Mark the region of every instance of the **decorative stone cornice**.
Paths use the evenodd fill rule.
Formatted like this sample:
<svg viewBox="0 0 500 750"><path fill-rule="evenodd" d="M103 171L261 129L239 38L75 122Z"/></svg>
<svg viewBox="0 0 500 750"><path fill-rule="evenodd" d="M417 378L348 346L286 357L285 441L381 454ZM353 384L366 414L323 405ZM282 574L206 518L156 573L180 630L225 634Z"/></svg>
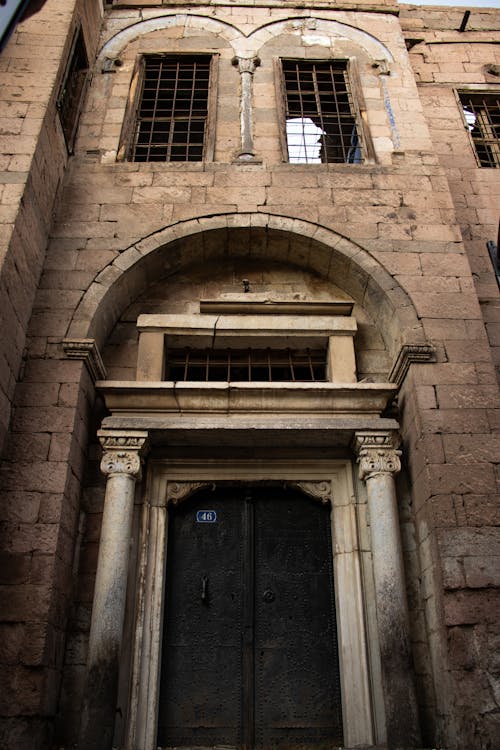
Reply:
<svg viewBox="0 0 500 750"><path fill-rule="evenodd" d="M188 498L196 491L201 488L210 487L214 488L215 485L211 482L199 482L177 481L167 481L166 496L166 506L171 505L175 506Z"/></svg>
<svg viewBox="0 0 500 750"><path fill-rule="evenodd" d="M354 449L357 455L357 461L359 465L359 478L364 481L378 475L383 474L396 475L401 469L401 452L398 448L400 443L398 434L394 432L386 432L369 431L356 433L354 440Z"/></svg>
<svg viewBox="0 0 500 750"><path fill-rule="evenodd" d="M94 339L88 338L80 339L64 339L62 343L63 349L67 358L84 361L91 376L94 383L98 380L104 380L106 377L106 371L98 348Z"/></svg>
<svg viewBox="0 0 500 750"><path fill-rule="evenodd" d="M296 488L313 499L318 501L324 505L331 503L332 488L331 481L327 480L319 480L315 481L307 481L287 482L285 486Z"/></svg>
<svg viewBox="0 0 500 750"><path fill-rule="evenodd" d="M404 344L401 348L392 366L388 376L388 382L395 383L400 387L404 380L411 364L420 363L436 362L436 353L434 347L428 344Z"/></svg>
<svg viewBox="0 0 500 750"><path fill-rule="evenodd" d="M100 466L102 473L107 476L119 474L125 474L140 480L141 474L142 458L148 448L148 432L143 432L100 430L98 436L104 451Z"/></svg>

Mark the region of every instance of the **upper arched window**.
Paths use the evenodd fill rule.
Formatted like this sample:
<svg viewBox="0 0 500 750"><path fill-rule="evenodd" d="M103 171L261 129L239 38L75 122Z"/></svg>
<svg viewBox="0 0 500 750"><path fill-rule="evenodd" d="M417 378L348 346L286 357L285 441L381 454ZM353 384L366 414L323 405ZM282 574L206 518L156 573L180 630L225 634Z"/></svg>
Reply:
<svg viewBox="0 0 500 750"><path fill-rule="evenodd" d="M281 106L281 117L283 158L291 163L306 164L337 163L359 164L374 156L368 134L364 132L362 113L364 109L363 99L353 66L349 60L336 60L280 59L277 63L278 85L278 101Z"/></svg>
<svg viewBox="0 0 500 750"><path fill-rule="evenodd" d="M215 129L212 122L215 110L212 94L215 84L215 55L168 55L156 54L143 56L140 60L133 77L128 111L125 120L119 156L131 161L146 162L198 162L213 159L213 141Z"/></svg>

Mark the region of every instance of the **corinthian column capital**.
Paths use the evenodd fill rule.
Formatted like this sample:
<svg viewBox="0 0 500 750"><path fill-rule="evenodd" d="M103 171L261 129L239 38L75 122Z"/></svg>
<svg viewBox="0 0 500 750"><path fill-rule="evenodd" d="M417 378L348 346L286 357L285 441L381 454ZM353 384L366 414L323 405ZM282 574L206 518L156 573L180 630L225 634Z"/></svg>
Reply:
<svg viewBox="0 0 500 750"><path fill-rule="evenodd" d="M255 72L256 68L260 66L261 62L260 58L256 57L247 58L241 57L233 57L232 63L236 68L237 66L240 73L248 73L252 75Z"/></svg>
<svg viewBox="0 0 500 750"><path fill-rule="evenodd" d="M381 474L396 475L401 469L401 452L398 448L400 443L399 436L394 432L367 431L355 433L354 448L357 455L357 461L359 465L359 476L362 481Z"/></svg>
<svg viewBox="0 0 500 750"><path fill-rule="evenodd" d="M142 458L147 449L148 432L144 432L108 430L99 430L98 436L104 452L102 457L100 466L102 473L108 476L119 474L126 474L136 479L140 478Z"/></svg>

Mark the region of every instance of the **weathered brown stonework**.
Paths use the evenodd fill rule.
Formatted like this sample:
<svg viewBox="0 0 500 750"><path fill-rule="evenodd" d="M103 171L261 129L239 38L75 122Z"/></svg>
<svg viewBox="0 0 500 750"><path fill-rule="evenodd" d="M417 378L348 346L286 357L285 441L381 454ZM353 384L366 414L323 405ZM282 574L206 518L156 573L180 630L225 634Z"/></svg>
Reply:
<svg viewBox="0 0 500 750"><path fill-rule="evenodd" d="M480 167L457 99L457 91L498 92L500 14L493 9L472 8L463 30L464 9L398 5L390 0L343 0L196 2L52 0L19 24L0 56L0 450L0 746L9 750L47 750L76 744L84 696L99 688L92 742L130 749L132 725L142 750L157 748L151 733L155 678L146 674L152 698L138 703L131 682L144 634L137 627L147 602L162 594L148 591L143 576L165 533L165 508L213 480L189 474L190 461L207 462L231 481L231 463L244 458L254 462L255 474L266 481L266 460L310 466L317 460L359 462L361 475L348 502L331 478L305 475L297 481L304 492L339 509L332 539L338 566L353 554L360 581L358 621L366 639L351 650L366 653L366 712L360 744L476 750L500 745L500 707L498 695L498 506L500 301L485 242L497 240L500 169ZM358 331L328 344L341 360L354 340L355 363L340 369L349 383L273 385L217 383L193 396L187 387L162 383L163 349L155 361L155 383L149 386L147 361L138 368L138 315L208 316L199 303L241 306L253 294L252 316L276 315L265 335L280 347L279 319L285 309L303 317L332 314L335 303L355 319ZM142 54L217 54L218 77L212 92L213 154L203 162L130 162L125 159L128 114ZM275 59L353 61L352 90L359 130L369 135L363 164L292 164L285 162ZM127 587L124 623L102 665L97 658L87 674L88 643L106 487L105 475L129 477L131 526L128 570L119 578ZM377 536L370 482L388 483L395 487L403 559L391 558L406 591L409 625L399 615L406 599L376 572L388 558ZM90 65L89 85L79 118L74 154L68 154L56 107L76 32L81 28ZM171 459L187 467L181 479L167 479L167 494L159 495L152 466ZM147 459L140 459L134 433L148 431L151 449ZM223 330L214 325L209 344L217 347ZM395 698L399 690L406 708L398 713ZM376 402L359 394L381 392ZM315 344L327 346L315 328ZM97 430L108 429L101 447ZM244 345L255 346L255 332Z"/></svg>

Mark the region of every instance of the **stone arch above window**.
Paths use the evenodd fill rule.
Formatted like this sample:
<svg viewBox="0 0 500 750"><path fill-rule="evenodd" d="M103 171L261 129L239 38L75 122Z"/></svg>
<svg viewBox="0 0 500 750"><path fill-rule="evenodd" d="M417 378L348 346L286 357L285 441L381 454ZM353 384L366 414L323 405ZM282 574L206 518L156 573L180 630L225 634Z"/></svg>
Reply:
<svg viewBox="0 0 500 750"><path fill-rule="evenodd" d="M410 298L393 277L365 249L336 233L306 221L265 214L233 214L199 218L178 223L137 242L126 250L98 275L81 300L67 332L68 339L93 337L101 347L125 309L159 279L181 271L194 263L210 262L217 258L242 257L289 263L312 272L338 286L350 297L366 310L379 331L391 361L396 360L403 346L426 345L425 335Z"/></svg>
<svg viewBox="0 0 500 750"><path fill-rule="evenodd" d="M150 37L156 33L160 34L165 41L165 34L161 35L163 31L176 27L182 28L186 31L197 30L217 36L220 48L230 46L241 34L233 25L206 16L187 13L188 14L175 14L160 16L129 25L110 38L102 47L98 56L98 63L103 64L108 60L118 59L125 49L130 45L146 36Z"/></svg>

